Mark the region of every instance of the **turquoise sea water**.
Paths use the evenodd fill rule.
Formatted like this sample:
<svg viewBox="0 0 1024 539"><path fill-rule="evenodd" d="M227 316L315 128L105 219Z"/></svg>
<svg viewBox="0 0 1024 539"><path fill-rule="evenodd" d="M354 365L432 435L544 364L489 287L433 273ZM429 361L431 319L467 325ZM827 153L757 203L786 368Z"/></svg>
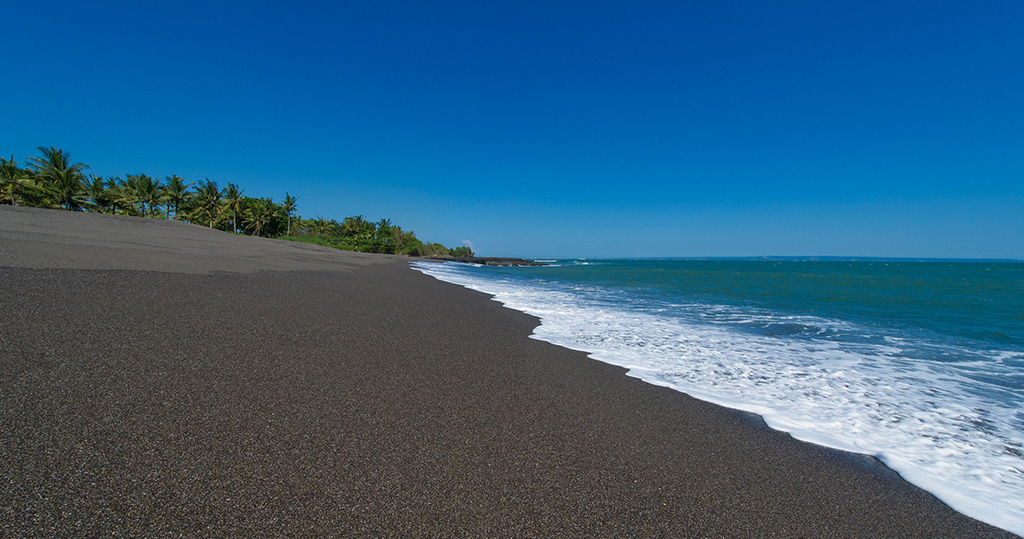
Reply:
<svg viewBox="0 0 1024 539"><path fill-rule="evenodd" d="M493 295L507 306L542 318L534 337L590 353L596 359L627 367L632 375L713 402L761 414L769 425L808 441L875 456L908 479L965 514L1024 535L1024 264L975 262L888 262L697 260L562 260L545 267L517 268L479 267L456 263L415 265L422 272Z"/></svg>

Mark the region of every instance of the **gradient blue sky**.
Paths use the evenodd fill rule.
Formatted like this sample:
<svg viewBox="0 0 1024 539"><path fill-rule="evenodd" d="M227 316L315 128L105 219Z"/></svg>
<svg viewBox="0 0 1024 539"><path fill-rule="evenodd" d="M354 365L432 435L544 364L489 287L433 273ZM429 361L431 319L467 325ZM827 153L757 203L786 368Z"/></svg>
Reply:
<svg viewBox="0 0 1024 539"><path fill-rule="evenodd" d="M424 239L456 246L469 239L480 255L554 257L811 255L1024 258L1024 1L904 1L508 2L211 2L15 2L4 5L0 85L0 153L22 161L40 146L60 146L101 176L141 173L239 183L249 196L298 196L301 216L389 218Z"/></svg>

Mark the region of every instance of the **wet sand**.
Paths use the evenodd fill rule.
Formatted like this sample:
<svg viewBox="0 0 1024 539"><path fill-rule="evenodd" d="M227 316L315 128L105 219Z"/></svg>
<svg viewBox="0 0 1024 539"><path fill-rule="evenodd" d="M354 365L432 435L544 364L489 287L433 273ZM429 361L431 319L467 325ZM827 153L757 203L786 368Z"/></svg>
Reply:
<svg viewBox="0 0 1024 539"><path fill-rule="evenodd" d="M486 296L410 271L408 259L336 251L315 246L232 235L182 223L0 206L0 537L138 536L701 537L998 537L1012 535L957 513L873 460L808 444L766 428L756 416L732 411L627 377L622 369L528 337L538 320L504 308Z"/></svg>

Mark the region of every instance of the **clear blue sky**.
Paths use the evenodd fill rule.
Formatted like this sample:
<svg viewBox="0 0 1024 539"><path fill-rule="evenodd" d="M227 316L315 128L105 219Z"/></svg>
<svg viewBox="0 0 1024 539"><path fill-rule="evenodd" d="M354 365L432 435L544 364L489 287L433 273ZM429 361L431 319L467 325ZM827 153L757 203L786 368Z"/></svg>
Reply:
<svg viewBox="0 0 1024 539"><path fill-rule="evenodd" d="M1024 1L903 1L507 2L362 1L358 2L14 2L4 4L0 86L0 152L21 162L39 146L62 147L102 177L138 173L239 183L249 196L297 196L302 216L389 218L426 240L457 246L469 239L481 255L551 257L814 255L1024 258Z"/></svg>

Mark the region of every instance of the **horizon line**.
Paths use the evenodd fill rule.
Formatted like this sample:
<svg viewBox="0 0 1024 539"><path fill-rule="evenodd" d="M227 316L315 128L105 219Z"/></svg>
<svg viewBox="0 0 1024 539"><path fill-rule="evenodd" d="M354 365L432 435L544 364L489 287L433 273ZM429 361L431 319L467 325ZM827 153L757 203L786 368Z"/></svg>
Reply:
<svg viewBox="0 0 1024 539"><path fill-rule="evenodd" d="M604 257L598 256L576 257L521 257L528 260L536 261L547 260L653 260L720 261L811 261L834 262L952 262L973 263L1024 263L1024 259L1004 258L933 257L899 257L865 256L821 255L799 255L795 256L781 255L755 255L753 256L650 256Z"/></svg>

